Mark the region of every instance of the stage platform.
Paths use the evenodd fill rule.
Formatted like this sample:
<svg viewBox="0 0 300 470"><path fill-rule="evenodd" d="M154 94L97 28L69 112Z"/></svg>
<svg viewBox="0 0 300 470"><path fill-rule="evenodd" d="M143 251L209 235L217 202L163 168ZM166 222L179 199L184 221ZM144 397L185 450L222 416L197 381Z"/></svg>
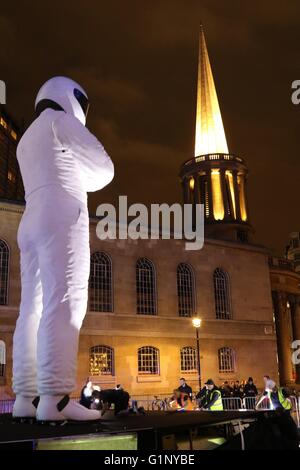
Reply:
<svg viewBox="0 0 300 470"><path fill-rule="evenodd" d="M155 411L140 415L133 414L123 417L115 417L111 414L105 415L103 420L92 424L74 424L68 423L61 426L56 426L33 424L14 424L11 415L7 414L0 415L0 449L74 449L135 450L164 450L177 448L178 435L181 440L185 438L189 448L193 449L193 438L200 435L211 435L218 441L218 437L222 438L219 442L227 442L232 436L228 430L240 425L249 424L266 419L266 414L270 415L273 412L249 411L224 411L220 412L200 411L188 411L184 412L168 411Z"/></svg>

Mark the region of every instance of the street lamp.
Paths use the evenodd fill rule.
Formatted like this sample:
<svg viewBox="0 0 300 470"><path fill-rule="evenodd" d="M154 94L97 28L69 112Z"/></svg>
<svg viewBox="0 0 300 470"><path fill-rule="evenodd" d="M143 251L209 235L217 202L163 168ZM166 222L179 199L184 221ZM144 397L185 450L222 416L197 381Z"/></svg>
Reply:
<svg viewBox="0 0 300 470"><path fill-rule="evenodd" d="M199 334L199 329L201 326L201 322L202 322L201 318L200 318L196 316L192 320L193 327L196 329L196 333L197 351L197 359L198 375L198 379L199 391L201 391L201 377L200 358L200 353Z"/></svg>

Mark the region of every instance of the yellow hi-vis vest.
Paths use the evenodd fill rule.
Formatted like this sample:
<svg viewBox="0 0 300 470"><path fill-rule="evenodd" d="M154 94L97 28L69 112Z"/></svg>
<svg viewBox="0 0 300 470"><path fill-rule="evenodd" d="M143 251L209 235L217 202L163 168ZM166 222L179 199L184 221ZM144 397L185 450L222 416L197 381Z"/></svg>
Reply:
<svg viewBox="0 0 300 470"><path fill-rule="evenodd" d="M211 399L211 395L212 393L216 393L218 394L218 398L214 403L209 409L212 411L223 411L223 406L221 392L218 390L213 390L211 391L206 391L208 392L207 395L209 396L209 400Z"/></svg>
<svg viewBox="0 0 300 470"><path fill-rule="evenodd" d="M280 403L285 410L291 410L292 406L292 404L290 400L288 398L284 397L283 393L283 389L282 388L278 388L278 395Z"/></svg>

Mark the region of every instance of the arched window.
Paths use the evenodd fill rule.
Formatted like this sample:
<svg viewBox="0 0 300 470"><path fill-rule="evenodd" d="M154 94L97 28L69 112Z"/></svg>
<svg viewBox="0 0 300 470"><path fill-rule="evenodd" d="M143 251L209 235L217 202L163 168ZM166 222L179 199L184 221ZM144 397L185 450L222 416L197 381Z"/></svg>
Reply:
<svg viewBox="0 0 300 470"><path fill-rule="evenodd" d="M197 359L196 350L194 347L186 346L187 347L183 347L180 351L181 361L181 372L197 372Z"/></svg>
<svg viewBox="0 0 300 470"><path fill-rule="evenodd" d="M112 265L110 257L105 252L96 252L91 255L91 263L90 278L89 282L90 286L90 300L89 302L91 311L102 312L113 312L112 291Z"/></svg>
<svg viewBox="0 0 300 470"><path fill-rule="evenodd" d="M6 348L5 344L3 340L0 340L0 377L5 377L6 357Z"/></svg>
<svg viewBox="0 0 300 470"><path fill-rule="evenodd" d="M90 348L90 375L94 376L109 375L114 375L114 351L111 347L103 345L98 345Z"/></svg>
<svg viewBox="0 0 300 470"><path fill-rule="evenodd" d="M137 261L136 268L136 280L137 302L137 314L155 315L157 313L156 290L156 282L155 269L153 263L149 259L145 258L141 258Z"/></svg>
<svg viewBox="0 0 300 470"><path fill-rule="evenodd" d="M195 310L195 288L194 273L191 266L185 263L180 263L177 268L177 284L178 302L178 306L179 316L186 317L190 317L194 314Z"/></svg>
<svg viewBox="0 0 300 470"><path fill-rule="evenodd" d="M8 297L8 287L9 267L9 248L6 242L5 241L0 239L0 305L7 305Z"/></svg>
<svg viewBox="0 0 300 470"><path fill-rule="evenodd" d="M228 347L223 347L218 350L219 370L220 373L231 373L235 372L236 364L236 358L235 351L232 349Z"/></svg>
<svg viewBox="0 0 300 470"><path fill-rule="evenodd" d="M138 373L142 375L158 375L160 371L159 356L159 351L157 348L150 346L144 346L138 349Z"/></svg>
<svg viewBox="0 0 300 470"><path fill-rule="evenodd" d="M216 268L214 272L213 278L214 284L215 302L216 318L219 319L231 319L232 317L231 307L230 290L230 286L228 273L220 268Z"/></svg>

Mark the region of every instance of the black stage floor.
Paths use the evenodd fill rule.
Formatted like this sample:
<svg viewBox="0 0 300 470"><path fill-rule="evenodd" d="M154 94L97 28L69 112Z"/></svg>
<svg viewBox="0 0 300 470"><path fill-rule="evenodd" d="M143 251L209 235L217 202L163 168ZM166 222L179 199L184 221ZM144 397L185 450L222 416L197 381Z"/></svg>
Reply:
<svg viewBox="0 0 300 470"><path fill-rule="evenodd" d="M235 411L220 411L216 412L204 411L201 412L197 411L179 412L173 411L167 412L154 411L149 412L144 415L129 415L124 417L108 418L92 424L74 424L68 423L61 426L57 426L34 424L14 424L10 414L6 414L0 415L0 443L62 437L97 433L106 434L110 434L146 431L159 431L161 432L199 427L209 427L228 423L236 420L249 421L254 420L265 413L257 411L247 411L243 412Z"/></svg>

